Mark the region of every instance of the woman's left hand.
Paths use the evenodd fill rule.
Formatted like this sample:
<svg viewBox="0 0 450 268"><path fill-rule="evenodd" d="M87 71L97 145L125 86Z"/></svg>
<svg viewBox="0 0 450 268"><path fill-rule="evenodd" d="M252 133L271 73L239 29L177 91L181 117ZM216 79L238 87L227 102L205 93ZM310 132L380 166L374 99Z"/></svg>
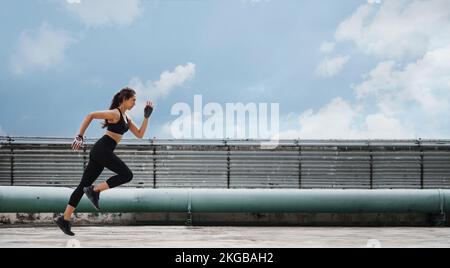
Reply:
<svg viewBox="0 0 450 268"><path fill-rule="evenodd" d="M151 115L153 111L154 106L152 102L151 101L147 101L146 106L144 110L144 116L145 118L149 118Z"/></svg>

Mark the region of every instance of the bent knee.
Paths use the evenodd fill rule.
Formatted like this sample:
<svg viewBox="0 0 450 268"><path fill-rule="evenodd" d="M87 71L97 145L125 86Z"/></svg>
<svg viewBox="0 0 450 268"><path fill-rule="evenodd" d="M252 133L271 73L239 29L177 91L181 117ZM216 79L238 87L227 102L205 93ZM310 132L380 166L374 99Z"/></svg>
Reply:
<svg viewBox="0 0 450 268"><path fill-rule="evenodd" d="M127 183L132 181L134 175L132 171L130 170L129 170L122 175L124 181Z"/></svg>

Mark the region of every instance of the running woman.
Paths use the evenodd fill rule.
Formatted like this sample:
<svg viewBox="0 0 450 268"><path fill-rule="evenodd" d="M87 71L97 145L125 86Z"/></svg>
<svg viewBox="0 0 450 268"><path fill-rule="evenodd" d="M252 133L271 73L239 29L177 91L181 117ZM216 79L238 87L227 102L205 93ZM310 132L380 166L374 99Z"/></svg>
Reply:
<svg viewBox="0 0 450 268"><path fill-rule="evenodd" d="M79 133L75 138L72 144L72 150L78 150L83 146L84 140L84 134L93 119L99 119L104 120L103 124L103 128L107 128L105 135L97 141L90 151L88 164L84 172L80 183L71 196L63 216L57 218L55 222L65 234L72 236L76 235L71 230L71 217L83 196L85 194L97 210L100 210L99 201L101 192L111 189L130 182L133 177L133 173L127 166L114 152L117 145L121 140L123 135L129 130L138 138L143 138L147 128L150 117L153 111L153 102L147 101L144 111L144 121L139 129L125 111L131 110L135 106L136 98L136 94L134 90L130 88L124 88L114 96L109 110L93 112L88 115L84 120L81 126ZM103 183L98 184L94 186L93 184L103 171L105 167L117 174Z"/></svg>

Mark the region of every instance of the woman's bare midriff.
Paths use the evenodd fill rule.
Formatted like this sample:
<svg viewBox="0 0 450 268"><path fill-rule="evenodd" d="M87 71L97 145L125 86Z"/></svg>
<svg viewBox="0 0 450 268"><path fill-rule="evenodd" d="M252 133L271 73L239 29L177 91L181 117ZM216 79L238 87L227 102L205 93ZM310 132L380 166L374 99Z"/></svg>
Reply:
<svg viewBox="0 0 450 268"><path fill-rule="evenodd" d="M118 145L120 141L121 141L122 137L122 135L109 131L106 131L106 135L111 136L109 137L113 138L116 142Z"/></svg>

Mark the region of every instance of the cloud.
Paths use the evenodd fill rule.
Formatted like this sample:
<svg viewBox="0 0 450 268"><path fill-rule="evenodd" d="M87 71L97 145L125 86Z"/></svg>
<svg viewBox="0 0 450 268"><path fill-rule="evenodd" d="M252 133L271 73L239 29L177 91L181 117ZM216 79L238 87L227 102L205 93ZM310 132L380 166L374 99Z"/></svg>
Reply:
<svg viewBox="0 0 450 268"><path fill-rule="evenodd" d="M450 73L448 73L450 66L450 47L428 52L423 58L414 63L409 64L403 68L398 67L393 61L382 62L374 69L369 74L367 80L355 87L355 91L358 98L363 99L371 98L376 100L380 110L392 114L398 113L411 106L427 114L434 114L448 111L450 95Z"/></svg>
<svg viewBox="0 0 450 268"><path fill-rule="evenodd" d="M414 138L414 133L411 131L410 126L405 125L397 119L378 113L363 115L363 107L357 105L353 105L341 98L336 98L318 111L309 110L297 116L290 116L289 120L284 119L284 125L291 126L280 132L280 138L285 139L295 139L299 138L304 139L391 139Z"/></svg>
<svg viewBox="0 0 450 268"><path fill-rule="evenodd" d="M355 93L358 99L369 105L373 103L382 113L397 117L404 121L409 122L414 124L421 134L429 136L444 135L448 135L450 130L450 126L447 122L448 112L450 108L450 73L448 73L450 66L450 46L448 47L434 50L426 53L423 58L415 62L402 67L396 64L392 61L383 62L377 65L368 75L365 81L354 87Z"/></svg>
<svg viewBox="0 0 450 268"><path fill-rule="evenodd" d="M433 138L449 137L450 131L450 125L447 121L450 101L450 47L433 50L427 53L420 59L415 62L403 66L393 61L385 61L380 63L371 71L367 74L362 82L353 86L355 99L353 103L342 98L336 98L317 111L309 110L299 115L291 115L288 120L284 119L284 131L279 135L283 138L334 139L340 138L349 139L376 139Z"/></svg>
<svg viewBox="0 0 450 268"><path fill-rule="evenodd" d="M421 57L428 51L441 47L450 42L450 6L447 0L429 0L425 1L419 0L387 0L383 1L369 1L365 4L360 6L352 15L340 24L335 34L336 41L349 41L353 42L364 52L368 54L377 56L383 59L402 59L410 57Z"/></svg>
<svg viewBox="0 0 450 268"><path fill-rule="evenodd" d="M149 81L144 82L139 78L135 77L129 82L129 86L135 90L138 96L138 102L131 112L132 115L141 117L145 104L146 100L151 100L155 103L158 99L163 98L169 95L175 88L183 86L185 82L192 80L195 76L196 69L196 65L192 63L188 63L184 66L177 66L173 72L165 71L160 75L160 79L157 81Z"/></svg>
<svg viewBox="0 0 450 268"><path fill-rule="evenodd" d="M181 86L187 81L192 80L195 76L195 71L196 65L192 63L189 63L184 66L179 65L175 68L173 72L168 71L164 71L160 76L159 80L154 82L150 80L144 83L138 78L133 78L130 83L130 87L131 87L148 97L153 99L157 99L162 97L166 97L174 88Z"/></svg>
<svg viewBox="0 0 450 268"><path fill-rule="evenodd" d="M333 51L335 47L335 43L333 42L325 42L321 44L320 51L324 53L328 53Z"/></svg>
<svg viewBox="0 0 450 268"><path fill-rule="evenodd" d="M66 0L65 6L70 12L76 16L86 25L90 27L96 27L116 25L124 26L132 24L142 13L142 0Z"/></svg>
<svg viewBox="0 0 450 268"><path fill-rule="evenodd" d="M43 23L36 31L23 31L20 35L16 48L10 60L10 67L14 73L19 75L29 71L39 69L44 71L60 65L64 62L66 50L77 40L64 30L56 29L47 23Z"/></svg>
<svg viewBox="0 0 450 268"><path fill-rule="evenodd" d="M327 58L320 63L316 70L316 74L322 77L331 77L337 75L342 69L349 60L351 58L348 56L337 56L337 57L329 59Z"/></svg>
<svg viewBox="0 0 450 268"><path fill-rule="evenodd" d="M349 41L355 43L358 49L371 56L376 56L380 61L366 74L362 75L362 81L351 85L354 95L352 101L341 98L335 98L317 111L309 110L299 114L292 114L283 120L281 137L299 138L347 138L354 139L381 138L385 139L424 138L441 138L450 136L450 124L447 119L450 106L450 47L450 7L447 0L386 0L382 1L372 0L362 5L338 26L335 35L336 42ZM347 62L342 59L331 64L327 58L317 69L317 73L322 76L330 76L341 69L339 62ZM323 43L321 52L329 51Z"/></svg>

